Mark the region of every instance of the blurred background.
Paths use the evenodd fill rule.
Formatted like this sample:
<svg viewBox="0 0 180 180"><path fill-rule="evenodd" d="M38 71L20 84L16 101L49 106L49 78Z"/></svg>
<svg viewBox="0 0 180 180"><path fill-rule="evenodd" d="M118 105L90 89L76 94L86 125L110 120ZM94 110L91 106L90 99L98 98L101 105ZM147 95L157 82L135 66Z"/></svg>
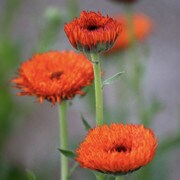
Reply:
<svg viewBox="0 0 180 180"><path fill-rule="evenodd" d="M55 50L73 49L70 44L63 30L64 23L73 19L73 17L78 16L80 11L85 10L100 11L104 15L112 16L125 13L125 9L123 5L114 2L110 0L100 1L90 0L43 0L39 1L33 0L0 0L0 180L22 180L27 179L27 170L32 170L39 180L59 179L59 154L58 150L59 138L57 105L53 107L47 102L41 105L37 103L34 97L17 97L18 90L12 88L10 81L16 74L21 62L30 58L34 53ZM159 146L155 157L152 163L133 174L127 175L125 179L150 180L177 180L180 175L180 100L179 96L180 88L180 80L179 71L180 63L179 59L180 55L180 23L179 19L180 15L180 1L176 0L150 0L141 0L133 6L133 12L144 14L152 20L152 30L148 37L144 38L143 42L138 42L134 53L139 56L140 61L132 62L133 58L132 49L127 47L116 52L101 57L103 62L103 70L106 78L120 71L126 71L119 80L112 85L104 88L106 119L104 120L111 122L130 122L142 123L153 129L159 140ZM69 146L72 150L77 147L84 137L86 133L80 117L80 112L93 127L94 123L94 110L93 101L90 94L82 98L76 97L71 103L68 113ZM93 174L81 168L77 168L71 179L95 179ZM70 160L70 166L74 163Z"/></svg>

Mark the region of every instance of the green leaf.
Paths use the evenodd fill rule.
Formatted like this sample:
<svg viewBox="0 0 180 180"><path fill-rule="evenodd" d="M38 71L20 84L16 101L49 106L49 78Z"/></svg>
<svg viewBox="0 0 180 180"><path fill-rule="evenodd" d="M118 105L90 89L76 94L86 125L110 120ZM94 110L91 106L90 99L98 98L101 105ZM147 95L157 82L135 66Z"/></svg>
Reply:
<svg viewBox="0 0 180 180"><path fill-rule="evenodd" d="M123 72L119 72L111 77L103 81L102 86L102 88L106 85L112 84L116 79L117 81L117 77L118 79L120 75L121 76L124 72L123 70Z"/></svg>
<svg viewBox="0 0 180 180"><path fill-rule="evenodd" d="M35 175L32 171L28 170L26 170L28 180L36 180L36 176Z"/></svg>
<svg viewBox="0 0 180 180"><path fill-rule="evenodd" d="M87 121L85 119L81 113L81 118L84 126L87 132L88 131L92 128L91 127Z"/></svg>
<svg viewBox="0 0 180 180"><path fill-rule="evenodd" d="M72 151L68 150L58 149L63 155L69 158L70 158L74 159L76 156L76 154Z"/></svg>
<svg viewBox="0 0 180 180"><path fill-rule="evenodd" d="M165 142L160 143L158 148L157 149L157 153L159 154L163 154L173 149L174 148L180 147L180 134L177 134L177 135L166 140L163 141Z"/></svg>
<svg viewBox="0 0 180 180"><path fill-rule="evenodd" d="M68 179L72 179L71 178L72 175L79 165L79 163L75 162L73 166L72 167L69 172Z"/></svg>
<svg viewBox="0 0 180 180"><path fill-rule="evenodd" d="M96 179L104 179L106 175L103 173L96 171L91 171L96 177Z"/></svg>

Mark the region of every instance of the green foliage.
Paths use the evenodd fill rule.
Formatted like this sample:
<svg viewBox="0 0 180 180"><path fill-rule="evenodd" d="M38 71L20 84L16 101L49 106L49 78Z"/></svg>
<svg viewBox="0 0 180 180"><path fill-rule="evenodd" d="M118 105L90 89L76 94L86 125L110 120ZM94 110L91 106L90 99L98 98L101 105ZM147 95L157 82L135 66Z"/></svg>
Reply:
<svg viewBox="0 0 180 180"><path fill-rule="evenodd" d="M76 157L76 153L75 153L72 151L68 150L58 149L63 155L69 158L75 159L74 158Z"/></svg>
<svg viewBox="0 0 180 180"><path fill-rule="evenodd" d="M6 0L4 9L2 16L0 27L1 33L0 31L0 36L3 35L3 37L8 37L9 33L11 33L11 29L14 19L15 21L17 10L21 4L22 0Z"/></svg>
<svg viewBox="0 0 180 180"><path fill-rule="evenodd" d="M26 170L27 174L27 179L30 180L36 180L36 178L35 174L31 171L30 170Z"/></svg>
<svg viewBox="0 0 180 180"><path fill-rule="evenodd" d="M156 115L162 110L163 106L157 98L153 97L154 98L151 98L149 102L145 103L144 101L143 104L144 104L140 114L140 118L143 123L146 127L149 127L151 124Z"/></svg>
<svg viewBox="0 0 180 180"><path fill-rule="evenodd" d="M70 180L73 174L79 165L76 161L73 166L69 171L68 178L68 180Z"/></svg>
<svg viewBox="0 0 180 180"><path fill-rule="evenodd" d="M22 171L24 170L16 165L11 164L11 165L4 160L4 159L0 157L0 179L3 180L24 180L26 179L26 175L25 171Z"/></svg>
<svg viewBox="0 0 180 180"><path fill-rule="evenodd" d="M62 26L60 26L64 23L65 15L61 13L61 9L59 9L55 7L50 7L48 8L47 8L42 19L41 20L42 26L41 24L42 28L40 31L40 35L39 42L35 51L39 52L43 52L52 49L52 47L54 43L57 38Z"/></svg>
<svg viewBox="0 0 180 180"><path fill-rule="evenodd" d="M81 118L84 126L87 132L88 131L92 128L91 127L84 117L83 116L82 114L81 117Z"/></svg>
<svg viewBox="0 0 180 180"><path fill-rule="evenodd" d="M67 9L69 13L69 19L71 20L75 18L73 17L77 17L79 13L79 8L80 10L78 0L67 0Z"/></svg>
<svg viewBox="0 0 180 180"><path fill-rule="evenodd" d="M107 79L102 82L102 87L105 87L103 86L108 85L113 83L125 72L119 72L117 73L111 77Z"/></svg>
<svg viewBox="0 0 180 180"><path fill-rule="evenodd" d="M157 150L157 154L160 156L161 155L165 155L163 154L167 153L176 148L180 148L180 133L177 133L179 134L173 136L169 138L167 138L159 144L159 146Z"/></svg>
<svg viewBox="0 0 180 180"><path fill-rule="evenodd" d="M1 89L0 94L0 100L1 98L0 105L0 153L3 146L6 141L6 139L10 133L13 126L20 114L20 109L17 104L12 97L11 91L10 78L13 74L14 70L18 65L20 61L21 53L21 47L17 42L13 41L13 39L11 36L11 24L13 21L14 16L15 12L19 6L21 2L17 0L13 1L8 0L5 6L3 19L1 22L0 26L3 27L0 31L0 84ZM8 21L8 26L6 23L7 19ZM9 9L10 13L7 12Z"/></svg>

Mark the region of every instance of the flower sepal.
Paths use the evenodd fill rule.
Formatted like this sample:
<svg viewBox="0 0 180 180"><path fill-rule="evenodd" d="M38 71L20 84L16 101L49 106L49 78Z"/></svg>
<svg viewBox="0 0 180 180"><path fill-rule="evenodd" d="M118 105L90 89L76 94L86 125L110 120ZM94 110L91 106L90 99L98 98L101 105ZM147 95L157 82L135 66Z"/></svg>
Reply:
<svg viewBox="0 0 180 180"><path fill-rule="evenodd" d="M104 175L116 177L122 176L133 173L134 172L140 169L141 167L138 168L128 172L114 172L104 171L100 171L98 170L93 172L99 173L106 174Z"/></svg>
<svg viewBox="0 0 180 180"><path fill-rule="evenodd" d="M108 50L113 47L114 43L115 42L104 42L106 43L101 42L103 43L98 43L95 45L90 46L86 45L81 45L83 44L78 43L76 48L78 49L76 50L82 51L80 52L91 53L100 53Z"/></svg>

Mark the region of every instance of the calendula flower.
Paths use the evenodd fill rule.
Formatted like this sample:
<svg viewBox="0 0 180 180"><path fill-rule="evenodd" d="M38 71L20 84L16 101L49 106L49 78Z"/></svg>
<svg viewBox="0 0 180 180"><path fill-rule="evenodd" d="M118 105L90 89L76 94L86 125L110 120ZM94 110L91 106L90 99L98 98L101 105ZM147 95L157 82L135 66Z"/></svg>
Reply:
<svg viewBox="0 0 180 180"><path fill-rule="evenodd" d="M11 81L17 85L15 86L23 91L17 95L25 95L34 96L38 97L39 102L42 103L44 99L50 101L54 105L56 102L61 103L62 100L71 99L77 94L83 95L82 88L86 86L90 85L94 78L92 65L83 54L76 53L72 51L63 51L61 52L55 51L48 52L34 55L32 58L22 64L18 72L18 76Z"/></svg>
<svg viewBox="0 0 180 180"><path fill-rule="evenodd" d="M84 11L81 13L79 18L75 18L72 22L66 24L64 28L64 30L69 40L73 47L81 51L90 52L101 52L107 50L112 47L117 37L120 32L121 28L120 24L115 20L107 16L106 17L102 16L100 12L97 13L93 12L88 12Z"/></svg>
<svg viewBox="0 0 180 180"><path fill-rule="evenodd" d="M133 22L134 34L137 41L141 41L148 37L152 29L152 22L149 17L146 16L142 14L134 14L133 17ZM123 28L121 33L119 33L119 35L113 47L114 48L112 48L105 53L111 53L117 51L118 51L127 47L131 44L132 40L133 39L130 39L128 31L128 24L125 16L123 15L119 15L114 17L118 22L122 24Z"/></svg>
<svg viewBox="0 0 180 180"><path fill-rule="evenodd" d="M156 150L157 144L157 138L155 138L154 134L151 129L147 129L142 125L134 125L130 124L126 125L122 124L116 124L114 123L109 126L105 125L90 130L87 136L78 149L76 150L77 156L76 160L79 162L82 167L87 168L92 170L96 170L104 173L108 173L116 175L125 174L133 171L138 169L147 164L153 159Z"/></svg>

